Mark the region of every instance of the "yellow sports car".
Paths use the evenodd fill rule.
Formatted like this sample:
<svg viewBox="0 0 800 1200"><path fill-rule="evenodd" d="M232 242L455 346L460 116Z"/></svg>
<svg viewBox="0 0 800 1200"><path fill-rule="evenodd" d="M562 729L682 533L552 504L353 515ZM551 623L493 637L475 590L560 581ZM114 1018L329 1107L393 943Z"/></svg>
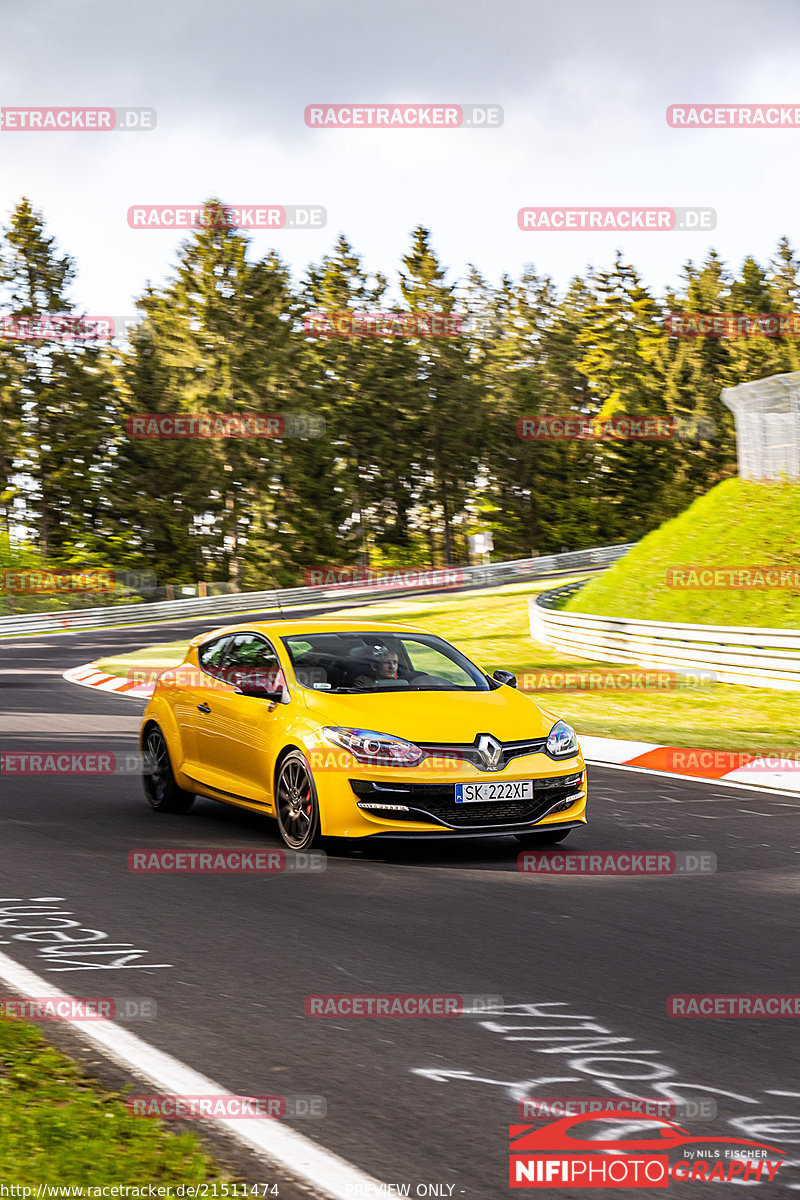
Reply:
<svg viewBox="0 0 800 1200"><path fill-rule="evenodd" d="M576 736L570 726L517 691L514 675L498 669L490 676L443 639L412 626L320 619L228 626L192 640L182 664L160 675L140 728L145 791L152 808L164 812L187 812L197 794L274 816L286 845L298 851L313 847L321 837L444 837L513 835L526 844L556 843L586 820L586 769Z"/></svg>

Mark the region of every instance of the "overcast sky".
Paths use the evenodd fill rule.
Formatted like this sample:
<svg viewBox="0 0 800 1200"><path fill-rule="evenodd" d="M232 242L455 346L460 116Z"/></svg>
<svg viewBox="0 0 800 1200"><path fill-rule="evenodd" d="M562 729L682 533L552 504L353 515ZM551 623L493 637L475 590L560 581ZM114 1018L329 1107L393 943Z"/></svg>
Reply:
<svg viewBox="0 0 800 1200"><path fill-rule="evenodd" d="M344 232L372 270L394 271L417 223L428 225L452 280L463 276L470 262L492 279L532 262L562 285L589 263L604 265L619 246L656 290L675 281L686 258L701 259L712 245L733 265L749 252L766 261L783 232L796 244L800 130L671 129L664 113L671 103L800 102L800 9L795 0L674 0L666 5L620 0L398 0L249 0L140 0L136 4L91 0L1 0L0 101L4 107L142 105L158 110L155 132L0 132L0 211L2 221L24 193L45 213L48 229L79 265L73 296L84 312L126 314L148 281L158 286L168 277L182 233L128 228L127 211L132 204L189 204L217 193L229 204L320 204L328 211L326 229L254 233L251 257L274 246L298 276ZM500 129L373 130L309 129L303 122L308 103L419 102L502 104L505 121ZM719 218L714 232L521 232L515 219L519 207L539 205L713 206Z"/></svg>

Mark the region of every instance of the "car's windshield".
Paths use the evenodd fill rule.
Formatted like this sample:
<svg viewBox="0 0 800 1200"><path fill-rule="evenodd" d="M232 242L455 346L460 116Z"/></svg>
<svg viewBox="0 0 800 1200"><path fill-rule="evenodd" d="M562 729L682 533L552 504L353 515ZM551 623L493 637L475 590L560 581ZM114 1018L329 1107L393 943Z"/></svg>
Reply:
<svg viewBox="0 0 800 1200"><path fill-rule="evenodd" d="M434 635L373 632L323 633L297 634L283 638L299 683L312 689L331 692L440 691L488 691L492 688L485 675L455 648Z"/></svg>

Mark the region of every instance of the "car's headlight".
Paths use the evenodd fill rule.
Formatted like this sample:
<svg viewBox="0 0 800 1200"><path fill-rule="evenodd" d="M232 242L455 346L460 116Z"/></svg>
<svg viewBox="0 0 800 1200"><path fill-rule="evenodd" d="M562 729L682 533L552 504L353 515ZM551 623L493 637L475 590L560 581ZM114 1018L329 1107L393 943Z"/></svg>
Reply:
<svg viewBox="0 0 800 1200"><path fill-rule="evenodd" d="M559 720L552 728L548 737L546 745L547 753L556 758L571 756L577 753L579 749L577 738L574 730L563 720Z"/></svg>
<svg viewBox="0 0 800 1200"><path fill-rule="evenodd" d="M322 732L328 740L350 752L359 763L374 765L405 766L417 766L426 755L419 747L401 738L375 731L349 727L325 727Z"/></svg>

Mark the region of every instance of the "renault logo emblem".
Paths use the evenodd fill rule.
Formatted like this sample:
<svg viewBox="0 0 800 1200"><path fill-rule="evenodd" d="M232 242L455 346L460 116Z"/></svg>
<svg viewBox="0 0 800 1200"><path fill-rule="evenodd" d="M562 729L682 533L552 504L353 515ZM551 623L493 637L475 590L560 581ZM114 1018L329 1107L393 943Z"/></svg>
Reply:
<svg viewBox="0 0 800 1200"><path fill-rule="evenodd" d="M501 743L496 739L490 735L483 734L477 740L477 748L488 769L498 769L502 756L503 748Z"/></svg>

